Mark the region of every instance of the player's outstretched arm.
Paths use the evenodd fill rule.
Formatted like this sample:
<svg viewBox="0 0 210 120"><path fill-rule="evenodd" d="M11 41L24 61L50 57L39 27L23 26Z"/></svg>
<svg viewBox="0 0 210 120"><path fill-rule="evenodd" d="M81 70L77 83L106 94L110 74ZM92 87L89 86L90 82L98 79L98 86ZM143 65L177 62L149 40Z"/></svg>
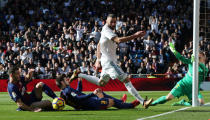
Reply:
<svg viewBox="0 0 210 120"><path fill-rule="evenodd" d="M91 97L95 96L95 94L93 93L89 93L91 94L83 95L78 95L72 96L78 99L76 100L85 100Z"/></svg>
<svg viewBox="0 0 210 120"><path fill-rule="evenodd" d="M118 43L120 43L130 41L134 39L139 37L143 37L146 33L145 31L139 31L134 34L130 36L122 37L113 37L112 40Z"/></svg>
<svg viewBox="0 0 210 120"><path fill-rule="evenodd" d="M192 62L191 59L188 59L184 57L178 52L176 51L175 46L172 42L171 38L170 40L169 38L169 46L171 51L175 56L178 60L182 61L184 64L188 64Z"/></svg>
<svg viewBox="0 0 210 120"><path fill-rule="evenodd" d="M16 102L17 106L23 109L28 111L39 112L43 109L40 108L33 108L25 104L20 100L22 99L18 99Z"/></svg>

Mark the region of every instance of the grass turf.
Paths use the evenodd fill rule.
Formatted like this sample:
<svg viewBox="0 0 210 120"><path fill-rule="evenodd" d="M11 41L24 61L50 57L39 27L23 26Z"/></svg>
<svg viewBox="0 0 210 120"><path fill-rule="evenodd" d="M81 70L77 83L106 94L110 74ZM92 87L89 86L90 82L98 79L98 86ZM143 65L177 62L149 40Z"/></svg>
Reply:
<svg viewBox="0 0 210 120"><path fill-rule="evenodd" d="M45 111L37 113L25 111L21 112L17 112L16 110L17 106L16 105L10 98L8 94L9 93L0 92L0 120L134 120L163 113L164 113L182 108L185 108L182 106L171 106L172 103L178 101L182 99L186 99L186 97L181 97L179 100L177 99L170 101L165 104L162 105L152 106L148 109L143 109L141 105L134 109L128 109L118 110L114 108L111 108L107 110L93 111L74 111L71 107L67 106L65 107L64 111ZM147 119L150 120L210 120L210 106L201 106L203 107L198 107L186 109L187 110L180 111L170 114L165 115L158 117ZM140 93L144 98L147 94L147 96L152 97L155 99L159 97L168 93L168 91L145 91ZM127 102L130 102L134 100L134 99L131 95L126 92L106 92L107 93L117 98L119 98L125 93L129 96ZM210 91L206 91L202 92L204 99L206 103L210 102ZM44 94L44 99L50 99L45 95Z"/></svg>

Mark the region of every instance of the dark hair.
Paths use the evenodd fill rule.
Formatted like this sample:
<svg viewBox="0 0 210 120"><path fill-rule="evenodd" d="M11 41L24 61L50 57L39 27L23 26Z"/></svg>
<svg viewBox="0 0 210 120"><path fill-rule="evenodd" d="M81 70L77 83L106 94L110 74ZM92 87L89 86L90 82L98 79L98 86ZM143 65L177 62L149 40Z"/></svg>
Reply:
<svg viewBox="0 0 210 120"><path fill-rule="evenodd" d="M107 19L108 17L115 18L116 18L115 14L108 14Z"/></svg>
<svg viewBox="0 0 210 120"><path fill-rule="evenodd" d="M61 81L63 81L65 79L63 78L67 76L64 74L62 74L56 77L56 84L61 90Z"/></svg>
<svg viewBox="0 0 210 120"><path fill-rule="evenodd" d="M200 49L199 54L205 55L205 52L201 50Z"/></svg>
<svg viewBox="0 0 210 120"><path fill-rule="evenodd" d="M9 68L8 73L9 74L14 74L18 69L18 67L17 66L13 66Z"/></svg>

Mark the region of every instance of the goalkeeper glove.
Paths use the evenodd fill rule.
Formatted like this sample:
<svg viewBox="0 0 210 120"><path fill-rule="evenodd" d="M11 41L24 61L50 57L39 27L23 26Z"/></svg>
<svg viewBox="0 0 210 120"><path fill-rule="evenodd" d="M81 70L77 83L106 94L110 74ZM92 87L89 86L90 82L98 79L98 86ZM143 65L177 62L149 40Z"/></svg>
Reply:
<svg viewBox="0 0 210 120"><path fill-rule="evenodd" d="M195 61L195 57L192 53L191 58L191 62L194 62Z"/></svg>
<svg viewBox="0 0 210 120"><path fill-rule="evenodd" d="M177 51L176 52L175 47L173 43L171 42L169 43L170 49L175 55Z"/></svg>

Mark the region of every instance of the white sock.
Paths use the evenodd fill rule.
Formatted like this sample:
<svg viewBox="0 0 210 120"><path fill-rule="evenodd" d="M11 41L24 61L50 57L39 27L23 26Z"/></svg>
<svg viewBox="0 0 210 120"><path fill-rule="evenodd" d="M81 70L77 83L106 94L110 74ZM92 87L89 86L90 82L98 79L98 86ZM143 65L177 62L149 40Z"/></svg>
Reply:
<svg viewBox="0 0 210 120"><path fill-rule="evenodd" d="M127 82L129 83L124 83L125 87L127 88L128 92L138 100L139 100L139 101L143 106L144 100L140 95L139 95L137 91L133 86L131 82Z"/></svg>
<svg viewBox="0 0 210 120"><path fill-rule="evenodd" d="M82 78L94 84L99 85L99 78L95 76L88 75L80 73L79 75L78 73L78 77Z"/></svg>

